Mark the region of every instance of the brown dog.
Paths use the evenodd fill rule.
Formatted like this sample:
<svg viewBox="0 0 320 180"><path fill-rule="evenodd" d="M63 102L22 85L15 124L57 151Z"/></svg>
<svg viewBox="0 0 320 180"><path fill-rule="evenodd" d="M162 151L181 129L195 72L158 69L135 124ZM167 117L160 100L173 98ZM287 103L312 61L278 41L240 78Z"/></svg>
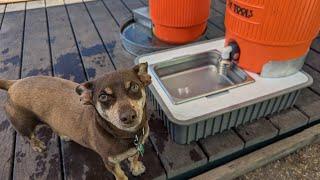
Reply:
<svg viewBox="0 0 320 180"><path fill-rule="evenodd" d="M143 151L143 145L149 133L149 128L146 116L146 96L145 87L151 82L151 78L147 73L147 64L140 64L131 69L111 73L91 81L86 82L80 85L70 81L58 78L42 76L30 77L16 81L10 80L0 80L0 88L8 91L8 99L5 106L7 114L16 130L22 135L28 138L34 150L42 152L45 148L45 144L35 137L34 132L36 126L41 123L48 124L61 138L69 138L83 146L91 149L98 153L102 158L107 169L112 172L117 179L127 179L127 177L120 167L120 162L126 159L130 160L130 167L132 174L136 176L142 174L145 170L144 165L138 160L139 156L139 152Z"/></svg>

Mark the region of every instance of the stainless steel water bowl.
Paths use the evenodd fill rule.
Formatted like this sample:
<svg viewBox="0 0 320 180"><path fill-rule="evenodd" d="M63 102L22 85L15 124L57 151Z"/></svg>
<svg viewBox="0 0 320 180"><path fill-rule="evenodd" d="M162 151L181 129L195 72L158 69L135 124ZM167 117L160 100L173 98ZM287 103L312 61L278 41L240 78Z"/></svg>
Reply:
<svg viewBox="0 0 320 180"><path fill-rule="evenodd" d="M151 72L158 81L168 96L174 104L178 104L199 98L223 92L233 88L254 82L254 79L250 77L247 73L239 68L236 64L232 64L230 68L227 71L226 75L222 75L218 73L220 58L220 53L217 51L212 51L199 54L181 57L156 64L151 66Z"/></svg>

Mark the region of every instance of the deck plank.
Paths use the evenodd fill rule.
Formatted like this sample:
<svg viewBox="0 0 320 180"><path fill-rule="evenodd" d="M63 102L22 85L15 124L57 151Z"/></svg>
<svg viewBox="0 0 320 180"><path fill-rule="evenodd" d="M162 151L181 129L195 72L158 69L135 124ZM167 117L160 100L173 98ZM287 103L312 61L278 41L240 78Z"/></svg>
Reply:
<svg viewBox="0 0 320 180"><path fill-rule="evenodd" d="M217 26L218 25L211 23L216 21L216 16L214 16L215 11L216 10L212 9L210 11L209 21L207 23L207 28L206 37L209 39L221 38L222 37L225 35L224 29L222 28L217 27ZM213 0L212 1L212 3L214 3ZM213 5L214 4L210 5L213 6Z"/></svg>
<svg viewBox="0 0 320 180"><path fill-rule="evenodd" d="M277 129L272 125L270 121L263 118L248 124L242 125L236 128L236 132L240 135L245 142L245 148L249 148L257 144L265 142L277 136L278 134L278 129Z"/></svg>
<svg viewBox="0 0 320 180"><path fill-rule="evenodd" d="M84 4L82 3L72 4L68 4L68 0L66 0L68 13L69 13L71 24L73 28L75 35L77 44L79 48L81 57L84 65L85 70L89 79L95 78L97 76L101 76L107 72L111 72L115 70L103 43L100 38L97 32L93 23L92 22Z"/></svg>
<svg viewBox="0 0 320 180"><path fill-rule="evenodd" d="M110 13L112 13L113 18L114 18L117 24L121 26L123 24L131 18L132 18L132 15L129 9L126 8L122 1L118 0L103 0L104 3L108 9Z"/></svg>
<svg viewBox="0 0 320 180"><path fill-rule="evenodd" d="M304 112L309 118L309 123L320 119L319 106L320 108L320 96L319 96L315 93L309 89L303 89L301 92L300 96L298 98L295 106L300 110Z"/></svg>
<svg viewBox="0 0 320 180"><path fill-rule="evenodd" d="M139 0L146 6L148 6L149 2L148 1L150 0Z"/></svg>
<svg viewBox="0 0 320 180"><path fill-rule="evenodd" d="M78 82L84 82L86 78L84 70L74 38L73 34L68 17L65 6L56 6L54 7L47 8L49 24L50 39L53 64L54 75L60 77ZM64 179L84 179L89 178L100 177L102 173L110 174L106 170L102 168L103 166L102 160L94 162L94 160L99 160L98 155L92 151L81 146L73 142L68 142L62 141L62 153L64 173ZM101 177L106 177L109 175L105 175Z"/></svg>
<svg viewBox="0 0 320 180"><path fill-rule="evenodd" d="M78 82L82 82L86 80L85 72L79 54L75 41L68 17L66 9L63 5L59 7L54 7L48 8L49 24L51 41L52 53L54 64L54 70L55 76L58 76ZM64 163L63 165L64 169L64 179L90 179L98 177L102 179L112 179L113 175L107 171L100 157L96 153L73 142L66 142L62 141L62 155ZM85 60L95 60L94 58L100 59L98 57L93 55L91 56L89 50L88 54L81 53ZM105 66L107 63L101 60L100 65L98 60L87 66L89 73L92 66L99 65ZM96 75L92 72L87 74L91 78ZM98 71L98 74L102 70L94 70L94 72ZM57 16L54 14L60 14ZM85 51L85 48L81 49Z"/></svg>
<svg viewBox="0 0 320 180"><path fill-rule="evenodd" d="M308 117L307 117L295 108L290 109L286 110L278 114L273 116L269 119L272 123L279 131L279 135L281 135L304 126L308 123Z"/></svg>
<svg viewBox="0 0 320 180"><path fill-rule="evenodd" d="M15 5L9 4L6 9L8 11L4 16L1 30L0 31L0 77L6 79L19 79L20 77L21 58L22 46L22 37L24 26L24 20L25 12L23 11L9 12L13 10ZM0 93L0 141L6 143L2 143L0 147L1 156L0 157L0 179L9 179L11 178L14 160L15 136L15 132L4 111L4 103L7 97L7 93L1 90ZM19 5L25 7L25 3L19 3Z"/></svg>
<svg viewBox="0 0 320 180"><path fill-rule="evenodd" d="M315 52L317 51L311 50L310 50L306 60L306 64L310 66L316 70L320 72L320 60L319 62L320 57L320 53Z"/></svg>
<svg viewBox="0 0 320 180"><path fill-rule="evenodd" d="M0 5L0 30L1 28L1 27L3 19L6 6L7 5L4 4Z"/></svg>
<svg viewBox="0 0 320 180"><path fill-rule="evenodd" d="M34 152L29 143L24 138L17 134L16 140L15 161L15 165L13 175L13 179L61 179L60 159L58 139L56 135L47 127L42 126L37 132L37 136L46 143L47 151L43 153ZM44 0L38 9L29 10L34 7L35 0L34 2L27 2L26 22L25 23L24 40L21 78L38 75L52 75L51 68L50 48L49 50L46 17L44 6Z"/></svg>
<svg viewBox="0 0 320 180"><path fill-rule="evenodd" d="M201 139L199 142L207 155L209 158L209 162L211 162L222 159L235 153L241 151L244 147L244 143L240 137L232 130L228 130L221 133L222 134L217 134L213 136L210 136L204 139Z"/></svg>
<svg viewBox="0 0 320 180"><path fill-rule="evenodd" d="M225 34L223 30L222 32L222 30L218 28L214 25L212 23L208 22L207 30L206 34L206 38L209 39L222 38ZM210 19L213 17L208 18Z"/></svg>
<svg viewBox="0 0 320 180"><path fill-rule="evenodd" d="M86 5L97 29L108 52L117 69L129 68L133 65L133 61L134 57L126 52L122 47L119 37L119 33L120 33L118 25L103 5L102 2L97 1L95 2L85 2ZM152 145L148 143L145 157L142 159L147 168L152 167L152 169L147 170L145 174L138 178L143 179L154 179L152 178L160 179L164 179L166 176L164 171L158 158L156 153L151 146ZM134 178L128 172L129 179ZM123 4L121 5L125 8Z"/></svg>
<svg viewBox="0 0 320 180"><path fill-rule="evenodd" d="M216 11L215 9L211 9L209 21L209 23L211 23L217 27L219 30L220 28L220 30L225 32L224 17L224 15Z"/></svg>
<svg viewBox="0 0 320 180"><path fill-rule="evenodd" d="M138 0L122 0L122 1L126 6L128 8L131 10L132 10L146 6L140 1Z"/></svg>
<svg viewBox="0 0 320 180"><path fill-rule="evenodd" d="M186 145L181 145L176 143L171 139L169 134L167 130L164 126L162 120L153 116L150 120L150 130L151 128L150 137L152 142L160 157L161 161L163 165L166 170L168 178L172 178L204 165L207 163L207 158L204 153L198 145L194 141L190 144Z"/></svg>
<svg viewBox="0 0 320 180"><path fill-rule="evenodd" d="M71 80L79 83L85 81L86 79L81 60L74 38L70 25L65 7L63 6L56 6L47 8L48 20L50 37L51 49L53 65L54 75L62 78Z"/></svg>
<svg viewBox="0 0 320 180"><path fill-rule="evenodd" d="M223 15L225 14L226 5L226 1L224 0L213 0L211 1L212 3L211 7L217 11L219 13Z"/></svg>
<svg viewBox="0 0 320 180"><path fill-rule="evenodd" d="M320 37L318 36L313 42L311 47L313 50L318 52L319 54L320 52Z"/></svg>
<svg viewBox="0 0 320 180"><path fill-rule="evenodd" d="M102 41L97 33L88 13L84 4L83 3L69 4L70 1L67 0L66 3L67 10L69 15L72 28L74 32L76 43L79 49L79 50L86 74L87 74L88 79L93 79L106 73L111 72L115 70L106 50L105 49ZM66 162L71 165L69 170L74 173L69 175L69 179L87 179L99 177L99 179L109 179L113 177L111 173L107 171L100 156L99 156L94 152L81 147L81 151L76 151L74 146L70 148L68 153L74 153L75 150L76 153L72 155L77 159L82 159L86 161L87 167L84 171L77 172L77 169L81 162Z"/></svg>
<svg viewBox="0 0 320 180"><path fill-rule="evenodd" d="M110 14L103 5L103 3L99 1L95 2L85 2L96 26L104 44L108 52L110 57L117 69L122 69L130 67L134 65L133 61L134 57L123 49L122 46L119 34L120 34L120 29L116 19L122 19L118 18L113 19L113 17L117 15L128 14L131 16L130 13L120 1L116 0L117 1L113 3L111 2L112 7L108 7L108 9L112 9L115 14ZM120 11L127 11L127 13L119 12ZM117 7L118 4L121 7ZM109 0L105 2L110 2Z"/></svg>
<svg viewBox="0 0 320 180"><path fill-rule="evenodd" d="M308 74L312 76L313 80L313 84L310 87L311 89L319 94L320 94L320 72L317 71L310 67L311 66L305 65L303 68L304 71L308 73Z"/></svg>

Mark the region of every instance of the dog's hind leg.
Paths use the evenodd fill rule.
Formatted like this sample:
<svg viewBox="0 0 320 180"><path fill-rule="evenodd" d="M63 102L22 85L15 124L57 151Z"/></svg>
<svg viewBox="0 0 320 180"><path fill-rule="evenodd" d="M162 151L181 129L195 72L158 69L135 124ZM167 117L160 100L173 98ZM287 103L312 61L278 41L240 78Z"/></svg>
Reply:
<svg viewBox="0 0 320 180"><path fill-rule="evenodd" d="M40 140L36 137L34 132L37 125L41 123L33 113L26 110L22 108L16 107L10 103L5 104L5 110L13 126L17 132L28 139L33 149L38 152L43 152L46 148L45 143Z"/></svg>
<svg viewBox="0 0 320 180"><path fill-rule="evenodd" d="M141 161L139 161L139 155L137 152L137 154L133 156L128 158L128 159L130 163L130 170L132 174L132 175L137 176L138 176L145 172L146 168L145 167Z"/></svg>

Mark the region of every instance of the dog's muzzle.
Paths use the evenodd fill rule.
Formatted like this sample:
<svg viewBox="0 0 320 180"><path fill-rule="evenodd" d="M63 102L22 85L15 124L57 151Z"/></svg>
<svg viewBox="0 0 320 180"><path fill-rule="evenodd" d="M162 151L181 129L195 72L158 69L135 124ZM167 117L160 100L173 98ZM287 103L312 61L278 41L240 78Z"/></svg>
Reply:
<svg viewBox="0 0 320 180"><path fill-rule="evenodd" d="M123 124L127 125L134 124L134 123L137 119L137 114L135 110L129 106L124 106L119 109L119 118Z"/></svg>

